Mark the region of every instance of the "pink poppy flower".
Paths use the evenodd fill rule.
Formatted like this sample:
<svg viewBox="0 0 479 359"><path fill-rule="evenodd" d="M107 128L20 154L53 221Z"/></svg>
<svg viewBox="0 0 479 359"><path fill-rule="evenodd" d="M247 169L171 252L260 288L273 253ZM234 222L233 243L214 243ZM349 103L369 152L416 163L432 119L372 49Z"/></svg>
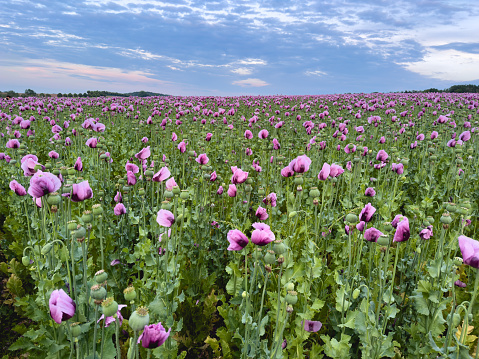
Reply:
<svg viewBox="0 0 479 359"><path fill-rule="evenodd" d="M78 184L73 184L72 189L71 200L74 202L80 202L93 197L93 193L92 190L89 185L88 180L84 181L83 181Z"/></svg>
<svg viewBox="0 0 479 359"><path fill-rule="evenodd" d="M396 231L394 235L393 242L399 242L406 241L409 239L410 235L409 222L407 218L403 216L401 221L400 219L400 221L396 223Z"/></svg>
<svg viewBox="0 0 479 359"><path fill-rule="evenodd" d="M168 211L169 210L160 209L157 215L157 222L160 226L167 227L171 227L171 225L175 222L175 218L172 212Z"/></svg>
<svg viewBox="0 0 479 359"><path fill-rule="evenodd" d="M344 170L341 166L334 164L333 163L330 167L330 176L333 177L337 177L343 173L344 171Z"/></svg>
<svg viewBox="0 0 479 359"><path fill-rule="evenodd" d="M248 172L246 172L240 169L237 169L234 173L231 178L231 182L234 184L239 184L243 183L247 180L248 176Z"/></svg>
<svg viewBox="0 0 479 359"><path fill-rule="evenodd" d="M137 179L135 175L132 171L127 171L127 184L128 186L132 186L136 184L137 183Z"/></svg>
<svg viewBox="0 0 479 359"><path fill-rule="evenodd" d="M264 246L271 242L275 240L275 236L273 232L271 231L269 226L263 223L258 223L258 222L251 225L256 229L252 232L251 237L251 241L255 244L260 246Z"/></svg>
<svg viewBox="0 0 479 359"><path fill-rule="evenodd" d="M318 179L322 181L326 180L330 174L331 168L331 167L328 163L324 163L322 168L318 175Z"/></svg>
<svg viewBox="0 0 479 359"><path fill-rule="evenodd" d="M209 159L205 153L204 154L200 154L195 160L201 165L206 165L209 161Z"/></svg>
<svg viewBox="0 0 479 359"><path fill-rule="evenodd" d="M292 177L294 175L294 171L288 166L284 167L281 171L281 176L288 178L286 177Z"/></svg>
<svg viewBox="0 0 479 359"><path fill-rule="evenodd" d="M210 176L210 182L214 182L217 178L217 176L216 171L213 171Z"/></svg>
<svg viewBox="0 0 479 359"><path fill-rule="evenodd" d="M61 324L62 322L67 320L73 317L75 313L76 309L76 305L74 301L67 295L63 289L58 289L60 290L55 290L51 293L49 301L49 306L50 314L52 318L57 324Z"/></svg>
<svg viewBox="0 0 479 359"><path fill-rule="evenodd" d="M464 263L475 268L479 269L479 242L473 239L463 235L460 235L458 238L459 245L463 259Z"/></svg>
<svg viewBox="0 0 479 359"><path fill-rule="evenodd" d="M244 136L246 139L250 139L253 138L253 135L251 131L250 130L246 130L244 134Z"/></svg>
<svg viewBox="0 0 479 359"><path fill-rule="evenodd" d="M10 189L15 192L18 196L25 196L27 193L24 187L19 183L15 180L12 180L9 185Z"/></svg>
<svg viewBox="0 0 479 359"><path fill-rule="evenodd" d="M181 153L184 153L186 150L186 144L183 140L182 143L181 141L177 147L179 151L180 150Z"/></svg>
<svg viewBox="0 0 479 359"><path fill-rule="evenodd" d="M301 155L291 161L288 166L290 169L296 173L304 173L308 171L311 164L311 159L305 155Z"/></svg>
<svg viewBox="0 0 479 359"><path fill-rule="evenodd" d="M151 153L150 148L150 146L146 146L148 147L142 149L139 153L135 154L135 157L139 160L141 161L150 157Z"/></svg>
<svg viewBox="0 0 479 359"><path fill-rule="evenodd" d="M236 197L237 192L237 188L236 188L235 184L230 184L228 189L227 193L229 197Z"/></svg>
<svg viewBox="0 0 479 359"><path fill-rule="evenodd" d="M116 216L120 216L121 215L126 214L126 210L125 206L121 203L117 203L114 208L114 213Z"/></svg>
<svg viewBox="0 0 479 359"><path fill-rule="evenodd" d="M30 182L30 186L28 192L32 197L36 198L40 198L47 194L58 191L61 186L61 182L59 178L51 173L47 172L43 172L39 170L31 177Z"/></svg>
<svg viewBox="0 0 479 359"><path fill-rule="evenodd" d="M227 239L230 244L227 250L232 251L237 251L241 250L247 246L250 240L246 237L247 236L237 229L233 229L235 230L230 230L227 235Z"/></svg>
<svg viewBox="0 0 479 359"><path fill-rule="evenodd" d="M217 191L217 195L222 195L224 190L222 186L220 185Z"/></svg>
<svg viewBox="0 0 479 359"><path fill-rule="evenodd" d="M165 180L170 177L171 174L169 169L167 168L169 167L162 167L157 173L156 172L152 178L152 181L157 182L161 182Z"/></svg>
<svg viewBox="0 0 479 359"><path fill-rule="evenodd" d="M165 186L168 191L171 191L176 185L177 187L177 182L176 184L174 177L169 178L166 182L165 185Z"/></svg>
<svg viewBox="0 0 479 359"><path fill-rule="evenodd" d="M49 157L53 159L57 159L59 158L59 154L58 153L54 151L50 151L48 154Z"/></svg>
<svg viewBox="0 0 479 359"><path fill-rule="evenodd" d="M117 193L114 198L114 201L118 203L122 201L122 197L121 192L116 191L118 192Z"/></svg>
<svg viewBox="0 0 479 359"><path fill-rule="evenodd" d="M98 142L97 138L91 138L87 140L86 145L91 148L96 148L97 146L97 142Z"/></svg>
<svg viewBox="0 0 479 359"><path fill-rule="evenodd" d="M260 206L259 206L255 214L257 218L261 221L262 221L266 220L269 216L266 209Z"/></svg>
<svg viewBox="0 0 479 359"><path fill-rule="evenodd" d="M365 233L364 234L364 238L368 241L373 242L377 242L377 239L379 239L379 237L383 235L383 233L377 229L373 227L366 229Z"/></svg>
<svg viewBox="0 0 479 359"><path fill-rule="evenodd" d="M372 203L368 203L362 210L360 213L359 218L360 222L361 221L369 222L372 218L373 214L376 212L376 208L375 208L370 204Z"/></svg>

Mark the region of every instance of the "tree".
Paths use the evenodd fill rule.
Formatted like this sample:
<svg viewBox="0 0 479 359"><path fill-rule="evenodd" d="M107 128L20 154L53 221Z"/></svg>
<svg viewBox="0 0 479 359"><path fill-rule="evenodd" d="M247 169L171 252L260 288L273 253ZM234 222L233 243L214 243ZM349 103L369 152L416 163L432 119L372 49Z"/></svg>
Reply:
<svg viewBox="0 0 479 359"><path fill-rule="evenodd" d="M60 91L57 95L57 97L63 97L63 95Z"/></svg>
<svg viewBox="0 0 479 359"><path fill-rule="evenodd" d="M27 96L34 96L38 94L33 90L31 89L26 89L28 90L25 90L24 94Z"/></svg>

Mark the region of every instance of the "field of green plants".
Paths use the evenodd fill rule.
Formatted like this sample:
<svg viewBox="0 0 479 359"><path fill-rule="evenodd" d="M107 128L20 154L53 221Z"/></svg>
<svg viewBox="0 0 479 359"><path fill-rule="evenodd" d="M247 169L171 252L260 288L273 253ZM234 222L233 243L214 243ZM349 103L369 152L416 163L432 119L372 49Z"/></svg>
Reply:
<svg viewBox="0 0 479 359"><path fill-rule="evenodd" d="M315 96L94 98L3 98L0 103L0 256L3 357L56 358L242 358L477 358L479 261L479 243L476 239L479 194L477 156L479 152L479 96L475 94L402 94L394 93Z"/></svg>

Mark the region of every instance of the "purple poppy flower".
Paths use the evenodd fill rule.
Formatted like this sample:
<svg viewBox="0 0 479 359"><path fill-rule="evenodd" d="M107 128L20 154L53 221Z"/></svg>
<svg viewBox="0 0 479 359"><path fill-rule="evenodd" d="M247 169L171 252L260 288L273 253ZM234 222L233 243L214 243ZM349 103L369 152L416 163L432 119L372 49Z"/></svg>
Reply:
<svg viewBox="0 0 479 359"><path fill-rule="evenodd" d="M322 168L318 175L318 179L323 181L327 179L330 174L331 170L331 166L327 163L324 163Z"/></svg>
<svg viewBox="0 0 479 359"><path fill-rule="evenodd" d="M119 264L121 263L120 260L116 259L112 261L111 260L110 266L114 266Z"/></svg>
<svg viewBox="0 0 479 359"><path fill-rule="evenodd" d="M210 182L214 182L217 178L217 176L216 171L213 171L210 175Z"/></svg>
<svg viewBox="0 0 479 359"><path fill-rule="evenodd" d="M178 186L174 178L175 177L172 177L168 179L165 184L166 189L170 191L175 187Z"/></svg>
<svg viewBox="0 0 479 359"><path fill-rule="evenodd" d="M384 150L380 150L377 155L376 159L383 162L387 160L388 156L388 155Z"/></svg>
<svg viewBox="0 0 479 359"><path fill-rule="evenodd" d="M114 208L114 213L116 216L120 216L121 215L126 214L126 210L125 206L121 203L117 203L115 207Z"/></svg>
<svg viewBox="0 0 479 359"><path fill-rule="evenodd" d="M150 146L148 146L144 148L139 152L135 154L135 156L137 159L141 161L146 159L150 157L151 153L150 148Z"/></svg>
<svg viewBox="0 0 479 359"><path fill-rule="evenodd" d="M459 246L462 254L464 263L475 268L479 268L479 242L473 239L463 235L458 237Z"/></svg>
<svg viewBox="0 0 479 359"><path fill-rule="evenodd" d="M391 225L393 228L397 228L398 223L404 218L406 218L402 215L396 215L392 222L391 221Z"/></svg>
<svg viewBox="0 0 479 359"><path fill-rule="evenodd" d="M28 192L32 197L36 198L40 198L47 194L54 192L60 189L61 185L61 182L59 178L51 173L47 172L43 172L39 170L39 171L32 176L30 180L30 186Z"/></svg>
<svg viewBox="0 0 479 359"><path fill-rule="evenodd" d="M459 280L456 280L454 283L455 285L462 288L466 287L466 284L463 282Z"/></svg>
<svg viewBox="0 0 479 359"><path fill-rule="evenodd" d="M246 172L240 169L236 169L233 174L231 181L234 184L239 184L243 183L247 180L248 176L248 172Z"/></svg>
<svg viewBox="0 0 479 359"><path fill-rule="evenodd" d="M93 138L95 137L88 139L86 143L87 146L91 148L96 148L97 146L97 142L98 142L97 138Z"/></svg>
<svg viewBox="0 0 479 359"><path fill-rule="evenodd" d="M200 154L195 160L197 162L201 165L205 165L209 162L209 158L207 156L205 152L204 154Z"/></svg>
<svg viewBox="0 0 479 359"><path fill-rule="evenodd" d="M382 237L383 233L377 229L373 227L371 227L365 231L364 236L365 239L371 242L377 242L377 240L381 235Z"/></svg>
<svg viewBox="0 0 479 359"><path fill-rule="evenodd" d="M207 133L205 140L209 142L210 141L212 137L212 133Z"/></svg>
<svg viewBox="0 0 479 359"><path fill-rule="evenodd" d="M375 190L373 189L375 188L369 187L368 187L365 192L365 196L374 197L376 194Z"/></svg>
<svg viewBox="0 0 479 359"><path fill-rule="evenodd" d="M16 139L11 139L7 142L6 147L7 148L15 149L20 147L20 142Z"/></svg>
<svg viewBox="0 0 479 359"><path fill-rule="evenodd" d="M237 192L237 188L236 188L235 184L230 184L228 189L227 192L228 196L231 197L236 197Z"/></svg>
<svg viewBox="0 0 479 359"><path fill-rule="evenodd" d="M330 174L328 174L332 177L338 177L340 175L344 172L344 170L341 166L334 164L333 163L330 167Z"/></svg>
<svg viewBox="0 0 479 359"><path fill-rule="evenodd" d="M82 162L81 157L78 157L74 165L74 169L78 171L82 171L83 170L83 166Z"/></svg>
<svg viewBox="0 0 479 359"><path fill-rule="evenodd" d="M57 159L59 158L59 154L58 153L54 151L50 151L48 154L49 157L53 159Z"/></svg>
<svg viewBox="0 0 479 359"><path fill-rule="evenodd" d="M405 216L401 221L397 223L396 231L393 238L393 242L399 242L406 241L409 239L410 235L409 221Z"/></svg>
<svg viewBox="0 0 479 359"><path fill-rule="evenodd" d="M272 140L273 144L273 149L275 150L279 150L281 147L277 139L275 138Z"/></svg>
<svg viewBox="0 0 479 359"><path fill-rule="evenodd" d="M24 187L19 183L15 180L12 180L9 185L10 189L15 192L18 196L25 196L27 193Z"/></svg>
<svg viewBox="0 0 479 359"><path fill-rule="evenodd" d="M470 131L466 131L462 132L459 136L459 139L464 142L468 141L471 137L471 135Z"/></svg>
<svg viewBox="0 0 479 359"><path fill-rule="evenodd" d="M177 141L178 137L176 134L176 133L173 132L172 135L172 141L175 142Z"/></svg>
<svg viewBox="0 0 479 359"><path fill-rule="evenodd" d="M125 166L125 170L133 172L134 174L139 173L139 167L135 164L128 161Z"/></svg>
<svg viewBox="0 0 479 359"><path fill-rule="evenodd" d="M144 331L143 332L138 339L138 343L142 342L141 343L143 347L149 349L153 349L158 347L162 345L168 338L171 331L171 327L167 332L160 322L157 324L152 324L144 327Z"/></svg>
<svg viewBox="0 0 479 359"><path fill-rule="evenodd" d="M308 171L311 164L311 159L305 155L301 155L291 161L288 166L290 169L296 173L304 173Z"/></svg>
<svg viewBox="0 0 479 359"><path fill-rule="evenodd" d="M244 136L246 139L250 139L253 138L253 135L251 131L250 130L246 130L244 134Z"/></svg>
<svg viewBox="0 0 479 359"><path fill-rule="evenodd" d="M76 309L76 305L74 301L67 295L63 289L59 289L52 292L50 296L49 303L50 314L52 318L57 324L61 324L62 322L72 318L75 313Z"/></svg>
<svg viewBox="0 0 479 359"><path fill-rule="evenodd" d="M258 134L258 137L261 139L266 139L268 137L269 133L266 129L261 130Z"/></svg>
<svg viewBox="0 0 479 359"><path fill-rule="evenodd" d="M172 212L168 211L169 210L160 209L157 215L157 220L158 224L164 227L171 227L171 225L175 222L175 218Z"/></svg>
<svg viewBox="0 0 479 359"><path fill-rule="evenodd" d="M362 210L360 213L359 218L360 222L361 221L369 222L376 211L376 208L371 205L371 203L368 203Z"/></svg>
<svg viewBox="0 0 479 359"><path fill-rule="evenodd" d="M356 226L356 228L359 232L363 232L364 228L366 223L364 221L360 221Z"/></svg>
<svg viewBox="0 0 479 359"><path fill-rule="evenodd" d="M432 140L438 137L438 132L436 131L432 131L431 136L430 135L431 140Z"/></svg>
<svg viewBox="0 0 479 359"><path fill-rule="evenodd" d="M157 182L161 182L169 178L171 174L170 169L169 171L168 167L163 167L152 177L152 181Z"/></svg>
<svg viewBox="0 0 479 359"><path fill-rule="evenodd" d="M38 171L34 169L37 165L41 165L38 162L37 157L33 155L27 155L22 158L21 163L21 167L24 172L24 176L32 176ZM44 169L44 166L42 166L42 169Z"/></svg>
<svg viewBox="0 0 479 359"><path fill-rule="evenodd" d="M284 167L281 171L281 176L284 177L292 177L294 175L294 171L289 168L289 166Z"/></svg>
<svg viewBox="0 0 479 359"><path fill-rule="evenodd" d="M121 309L128 306L127 305L121 304L120 304L119 303L117 312L116 314L119 320L120 328L123 322L123 318L121 314ZM110 317L106 317L104 325L107 327L116 321L114 317L112 316L108 316ZM100 318L97 320L97 324L98 323L105 317L103 313ZM121 263L117 260L114 260L119 262L114 264L116 264Z"/></svg>
<svg viewBox="0 0 479 359"><path fill-rule="evenodd" d="M252 232L251 237L251 241L255 244L261 246L263 246L275 240L275 236L273 232L271 231L269 226L263 223L259 223L257 222L252 225L255 230Z"/></svg>
<svg viewBox="0 0 479 359"><path fill-rule="evenodd" d="M127 171L127 184L130 186L136 185L137 181L135 174L131 171Z"/></svg>
<svg viewBox="0 0 479 359"><path fill-rule="evenodd" d="M186 144L183 140L182 143L181 141L177 147L179 151L180 150L181 153L184 153L186 150Z"/></svg>
<svg viewBox="0 0 479 359"><path fill-rule="evenodd" d="M277 196L276 193L272 192L273 193L268 194L266 198L263 199L263 203L266 205L271 205L272 207L276 207Z"/></svg>
<svg viewBox="0 0 479 359"><path fill-rule="evenodd" d="M74 202L79 202L92 198L93 195L92 190L89 185L88 180L84 181L83 181L78 184L73 184L72 189L71 200Z"/></svg>
<svg viewBox="0 0 479 359"><path fill-rule="evenodd" d="M249 242L249 239L242 232L237 229L233 229L235 230L230 230L227 235L227 239L230 244L227 250L232 251L237 251L241 250L246 247Z"/></svg>
<svg viewBox="0 0 479 359"><path fill-rule="evenodd" d="M305 320L304 323L304 330L308 332L315 332L319 331L322 327L322 323L319 321L315 321Z"/></svg>
<svg viewBox="0 0 479 359"><path fill-rule="evenodd" d="M258 219L262 221L266 220L269 216L266 209L259 206L255 214Z"/></svg>
<svg viewBox="0 0 479 359"><path fill-rule="evenodd" d="M433 227L431 226L427 226L427 228L424 228L419 234L420 238L424 240L426 240L432 237L433 233Z"/></svg>

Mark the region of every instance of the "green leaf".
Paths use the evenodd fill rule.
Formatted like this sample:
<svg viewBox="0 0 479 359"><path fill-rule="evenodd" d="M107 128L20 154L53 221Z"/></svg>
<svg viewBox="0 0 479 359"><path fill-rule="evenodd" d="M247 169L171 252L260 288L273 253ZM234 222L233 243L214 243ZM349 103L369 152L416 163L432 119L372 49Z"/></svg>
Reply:
<svg viewBox="0 0 479 359"><path fill-rule="evenodd" d="M269 315L265 315L261 321L259 328L259 333L260 337L264 335L265 331L265 327L268 322L269 317L267 316Z"/></svg>

